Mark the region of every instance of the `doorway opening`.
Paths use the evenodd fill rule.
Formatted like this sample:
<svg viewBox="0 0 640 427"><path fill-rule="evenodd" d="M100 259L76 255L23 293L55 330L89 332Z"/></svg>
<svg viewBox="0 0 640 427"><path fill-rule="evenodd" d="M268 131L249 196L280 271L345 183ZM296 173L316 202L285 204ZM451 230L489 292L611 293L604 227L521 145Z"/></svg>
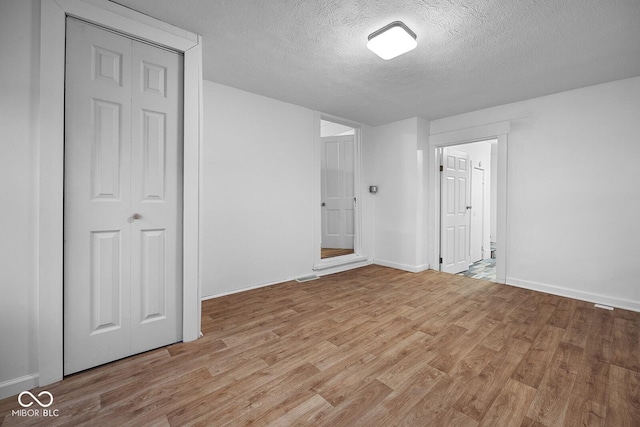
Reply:
<svg viewBox="0 0 640 427"><path fill-rule="evenodd" d="M451 273L484 280L496 281L496 259L499 253L497 245L497 199L498 139L486 140L447 146L438 148L440 163L440 270Z"/></svg>
<svg viewBox="0 0 640 427"><path fill-rule="evenodd" d="M325 259L355 254L356 206L355 182L356 176L356 131L353 127L325 120L320 120L321 154L320 174L321 180L321 239L320 258Z"/></svg>

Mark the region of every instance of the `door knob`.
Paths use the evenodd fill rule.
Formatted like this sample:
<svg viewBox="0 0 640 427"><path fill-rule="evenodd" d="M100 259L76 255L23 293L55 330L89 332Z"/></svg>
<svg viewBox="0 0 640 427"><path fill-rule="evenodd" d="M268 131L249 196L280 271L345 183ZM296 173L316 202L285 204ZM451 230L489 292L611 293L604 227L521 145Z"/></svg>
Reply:
<svg viewBox="0 0 640 427"><path fill-rule="evenodd" d="M468 210L472 208L471 206L466 206L467 211Z"/></svg>
<svg viewBox="0 0 640 427"><path fill-rule="evenodd" d="M132 216L133 219L136 220L141 219L142 216L138 213L134 213Z"/></svg>
<svg viewBox="0 0 640 427"><path fill-rule="evenodd" d="M322 207L326 206L325 202L322 202L321 205Z"/></svg>

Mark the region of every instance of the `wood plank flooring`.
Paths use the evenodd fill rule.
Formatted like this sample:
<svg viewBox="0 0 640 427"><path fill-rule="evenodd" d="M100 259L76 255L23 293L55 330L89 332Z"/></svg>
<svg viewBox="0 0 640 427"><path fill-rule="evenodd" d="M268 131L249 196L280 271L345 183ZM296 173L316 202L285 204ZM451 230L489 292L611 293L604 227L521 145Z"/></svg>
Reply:
<svg viewBox="0 0 640 427"><path fill-rule="evenodd" d="M430 270L416 275L374 265L304 283L289 282L203 302L203 338L195 342L175 344L74 375L44 389L52 393L59 417L16 417L10 412L18 408L16 397L0 400L0 421L7 425L131 425L282 426L299 425L342 426L579 426L640 426L640 314L622 310L609 311L593 308L593 304Z"/></svg>

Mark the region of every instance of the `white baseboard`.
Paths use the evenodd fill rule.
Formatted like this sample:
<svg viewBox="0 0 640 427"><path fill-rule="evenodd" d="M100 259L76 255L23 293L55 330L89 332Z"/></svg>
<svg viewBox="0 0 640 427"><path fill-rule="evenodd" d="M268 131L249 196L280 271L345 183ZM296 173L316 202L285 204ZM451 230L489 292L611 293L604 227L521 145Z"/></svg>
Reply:
<svg viewBox="0 0 640 427"><path fill-rule="evenodd" d="M346 269L351 269L367 265L371 262L367 257L363 255L352 254L349 255L323 259L318 263L313 265L313 270L317 272L321 272L324 270L330 270L335 272L336 267L340 267L351 264L357 264L356 266L352 266Z"/></svg>
<svg viewBox="0 0 640 427"><path fill-rule="evenodd" d="M225 292L223 292L201 297L202 301L216 298L234 294L256 289L295 280L296 278L314 274L312 271L308 273L299 275L294 277L280 279L275 281L254 285L233 290Z"/></svg>
<svg viewBox="0 0 640 427"><path fill-rule="evenodd" d="M323 276L336 273L342 272L359 268L369 265L373 262L369 259L365 258L364 259L360 259L352 263L343 264L339 264L334 266L328 267L324 267L320 270L316 270L316 274L319 276Z"/></svg>
<svg viewBox="0 0 640 427"><path fill-rule="evenodd" d="M33 374L24 376L14 379L6 381L0 383L0 400L11 396L16 395L24 391L30 390L39 386L39 374Z"/></svg>
<svg viewBox="0 0 640 427"><path fill-rule="evenodd" d="M640 312L640 301L636 301L622 298L613 297L595 293L587 292L569 288L530 281L511 277L507 277L506 284L531 290L543 292L551 294L610 306L633 311Z"/></svg>
<svg viewBox="0 0 640 427"><path fill-rule="evenodd" d="M293 277L280 279L280 280L273 281L229 291L205 296L201 296L201 300L203 301L216 298L265 287L294 280L301 277L308 276L316 274L320 276L336 273L353 269L363 267L372 263L373 262L365 257L360 257L358 258L354 258L347 263L341 262L336 263L334 266L326 265L321 269L310 271L309 273L297 275Z"/></svg>
<svg viewBox="0 0 640 427"><path fill-rule="evenodd" d="M392 268L410 272L417 273L428 270L430 268L429 264L425 264L414 266L389 261L378 259L374 259L372 263L379 265Z"/></svg>

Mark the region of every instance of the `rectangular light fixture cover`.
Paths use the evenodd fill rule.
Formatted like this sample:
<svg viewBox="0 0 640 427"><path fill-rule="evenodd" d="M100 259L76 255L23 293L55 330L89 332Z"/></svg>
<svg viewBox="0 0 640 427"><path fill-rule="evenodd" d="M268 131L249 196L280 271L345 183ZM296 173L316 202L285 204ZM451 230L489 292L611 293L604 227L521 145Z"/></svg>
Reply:
<svg viewBox="0 0 640 427"><path fill-rule="evenodd" d="M368 40L367 47L381 58L385 60L391 59L414 49L417 45L417 36L403 23L399 21L395 21L369 35Z"/></svg>

